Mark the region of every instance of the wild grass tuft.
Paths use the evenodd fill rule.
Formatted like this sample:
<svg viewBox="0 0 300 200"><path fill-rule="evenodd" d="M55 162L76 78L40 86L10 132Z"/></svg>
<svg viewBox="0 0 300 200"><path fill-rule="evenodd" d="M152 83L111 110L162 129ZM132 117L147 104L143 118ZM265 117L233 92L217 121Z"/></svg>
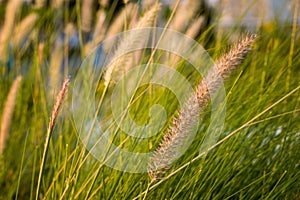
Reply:
<svg viewBox="0 0 300 200"><path fill-rule="evenodd" d="M48 151L49 146L49 142L51 137L52 131L53 133L55 123L62 105L65 97L68 90L69 82L70 84L70 80L68 77L63 83L61 88L56 98L55 104L54 104L47 131L45 139L44 148L41 163L39 173L36 190L36 200L39 199L40 193L40 187L43 174L44 170L44 167Z"/></svg>
<svg viewBox="0 0 300 200"><path fill-rule="evenodd" d="M174 119L166 134L164 135L163 140L160 144L158 149L156 149L154 155L152 156L149 171L150 177L151 175L152 183L156 178L157 180L156 173L163 174L167 167L175 160L172 160L173 156L178 152L183 141L197 124L199 114L204 111L208 104L213 91L215 91L219 86L220 82L222 82L222 78L224 78L228 76L230 72L240 66L246 56L250 52L257 35L250 35L246 36L231 49L228 53L222 56L216 63L217 70L210 70L208 73L206 78L196 87L196 91L187 101L184 108L179 111L178 117ZM200 109L200 113L197 108L198 105Z"/></svg>
<svg viewBox="0 0 300 200"><path fill-rule="evenodd" d="M6 140L9 134L10 127L12 122L13 113L15 108L16 100L18 93L19 88L21 84L22 77L20 76L18 76L14 81L12 85L6 101L4 107L2 116L1 120L0 133L0 155L2 155L6 145Z"/></svg>
<svg viewBox="0 0 300 200"><path fill-rule="evenodd" d="M184 1L191 5L200 5L199 9L186 6L177 0L170 6L163 4L158 8L154 4L146 5L149 1L92 1L50 1L38 0L31 4L27 1L13 0L0 2L0 97L1 131L0 180L0 199L159 199L298 199L300 192L300 125L299 121L300 113L300 55L299 24L297 18L299 7L299 1L295 1L292 22L281 23L275 20L251 30L259 35L259 40L255 40L255 36L247 34L227 52L223 54L233 38L239 38L247 32L237 24L233 27L221 27L219 18L211 18L210 14L214 12L200 1ZM176 64L173 68L183 75L194 87L196 92L177 113L179 103L172 92L157 85L144 85L138 89L128 112L137 123L143 125L149 123L149 107L158 103L165 108L167 114L166 123L161 132L154 136L146 139L130 137L116 124L111 113L109 100L100 101L98 119L112 127L113 131L108 131L110 141L129 151L136 152L148 152L157 150L156 164L164 163L161 173L153 166L153 173L160 179L151 182L147 173L128 173L113 169L100 162L87 150L78 137L80 133L72 117L69 98L64 99L69 81L64 82L61 92L57 95L57 91L62 78L70 74L75 80L81 60L97 45L114 34L139 26L139 22L141 27L156 25L160 27L174 27L192 37L202 45L215 61L217 74L226 80L224 84L226 93L226 112L224 128L217 139L205 151L200 152L202 142L211 122L211 107L207 88L214 88L220 83L214 73L199 84L200 75L196 73L188 62L174 56L167 57L165 52L147 50L137 53L137 64L151 63L162 62L168 59ZM173 162L167 159L176 151L177 142L188 133L200 113L201 121L195 138L185 153ZM114 86L113 82L134 63L129 56L129 62L113 67L106 79L108 86L104 99L110 95ZM129 40L126 44L143 41L143 35ZM194 112L194 105L205 108L199 113ZM121 39L119 45L126 49L126 45ZM105 88L104 84L99 84L100 92ZM104 128L96 122L95 127ZM56 102L53 106L53 99L57 96ZM127 160L119 160L125 164ZM61 109L63 103L65 109Z"/></svg>

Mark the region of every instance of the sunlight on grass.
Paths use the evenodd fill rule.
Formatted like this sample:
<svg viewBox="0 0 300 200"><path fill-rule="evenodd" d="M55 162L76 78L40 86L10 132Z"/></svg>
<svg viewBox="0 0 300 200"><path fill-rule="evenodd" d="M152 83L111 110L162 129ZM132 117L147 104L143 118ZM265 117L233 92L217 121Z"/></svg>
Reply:
<svg viewBox="0 0 300 200"><path fill-rule="evenodd" d="M169 65L188 80L195 89L201 81L199 73L195 71L189 60L185 60L177 55L154 48L132 52L123 57L119 57L105 69L100 68L103 77L95 84L95 121L91 121L84 127L78 128L73 116L74 108L72 104L74 82L79 73L80 65L84 58L99 53L108 52L108 46L97 46L103 41L124 30L155 26L172 28L191 37L201 44L215 61L231 49L229 48L250 31L236 25L230 28L223 28L217 24L222 20L214 18L213 9L204 4L188 1L195 7L189 7L177 0L172 7L162 4L144 5L142 1L123 3L112 1L108 4L89 1L52 2L47 5L40 1L33 5L12 0L8 2L0 2L0 53L0 118L0 199L295 199L299 198L300 188L300 48L299 22L297 16L300 2L296 0L292 22L285 23L274 21L257 27L255 32L258 36L250 52L236 69L230 74L225 72L226 110L224 129L207 149L199 152L211 121L212 107L208 98L199 118L200 124L195 137L185 153L171 164L154 180L146 173L128 173L108 167L105 163L114 153L111 149L103 162L99 162L90 150L100 137L92 134L94 129L106 132L110 142L132 152L146 152L158 150L170 125L180 126L172 121L176 117L181 119L179 101L171 90L156 84L148 84L135 88L134 94L122 114L128 114L141 126L151 122L151 106L158 104L165 108L167 122L156 136L146 138L130 137L114 119L110 103L118 78L135 66L142 64L148 67L155 62ZM119 40L117 46L112 48L117 56L118 49L129 48L132 43L151 42L145 39L146 35L133 35L130 41ZM59 106L52 110L63 81L70 76L69 92ZM85 146L79 133L87 127L91 128L86 140L91 142L90 146ZM83 94L90 94L89 88L82 84ZM80 104L79 106L88 112L90 105ZM141 80L151 77L155 72L142 76ZM164 115L159 112L152 115L157 118ZM117 161L126 165L127 160L121 159ZM125 88L130 86L124 86L122 95L127 95ZM135 85L140 80L133 80L130 84ZM180 47L180 41L170 41L176 44Z"/></svg>

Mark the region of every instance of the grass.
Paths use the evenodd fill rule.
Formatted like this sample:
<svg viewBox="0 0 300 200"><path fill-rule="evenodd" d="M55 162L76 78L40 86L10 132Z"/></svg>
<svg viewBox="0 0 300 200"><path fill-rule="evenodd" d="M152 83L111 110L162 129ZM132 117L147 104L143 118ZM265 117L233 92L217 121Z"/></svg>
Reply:
<svg viewBox="0 0 300 200"><path fill-rule="evenodd" d="M240 67L231 74L224 83L226 92L226 110L225 127L215 144L206 152L199 153L202 141L210 122L211 109L209 105L201 117L201 123L196 136L185 154L173 163L160 180L152 182L147 173L128 173L113 169L96 160L86 149L78 137L79 133L72 115L72 88L78 66L78 58L88 55L84 48L91 41L84 38L85 33L80 31L80 49L62 45L57 47L57 39L69 21L79 28L81 19L77 19L81 11L81 4L63 10L47 7L38 8L24 7L16 16L16 23L21 22L29 13L37 13L39 16L33 27L21 44L7 49L7 57L0 62L0 104L1 122L5 116L6 100L17 77L21 75L22 79L17 91L10 126L5 128L8 133L5 143L5 148L0 157L0 199L176 199L298 199L300 195L300 125L299 121L300 101L300 48L299 27L297 23L286 25L274 22L257 28L256 32L259 36L251 52ZM149 122L149 106L158 103L166 107L168 123L179 106L176 98L170 91L154 85L146 85L137 90L129 111L138 124ZM128 139L128 135L120 130L112 120L111 110L106 108L108 101L103 99L99 117L103 120L103 126L112 126L110 135L115 144L125 144L121 147L133 151L153 151L158 147L169 124L165 125L160 134L149 139L141 140ZM213 33L220 30L211 25L204 28L196 38L208 51L212 58L216 60L229 49L229 38L240 30L234 29L222 30L223 34ZM71 76L69 92L62 105L62 110L58 115L50 137L46 134L53 106L63 80L69 73ZM200 80L185 61L173 59L177 61L176 69L195 85ZM110 97L114 83L106 86L102 79L98 86L96 97L100 99L105 90L105 97ZM103 26L107 31L116 16L114 7L102 7L107 13L107 20ZM159 61L170 56L158 50L153 56L153 61ZM54 64L58 69L51 69L51 60L59 63L63 61L64 71ZM141 63L147 63L151 52L143 51ZM121 30L131 28L130 21L124 20ZM6 4L1 3L0 15L4 17ZM165 17L175 16L177 10L166 12ZM44 146L49 139L46 157ZM55 54L56 49L61 49L62 54ZM105 30L103 35L97 38L105 38ZM2 17L0 24L4 24ZM61 19L65 20L59 25ZM93 26L97 23L95 19Z"/></svg>

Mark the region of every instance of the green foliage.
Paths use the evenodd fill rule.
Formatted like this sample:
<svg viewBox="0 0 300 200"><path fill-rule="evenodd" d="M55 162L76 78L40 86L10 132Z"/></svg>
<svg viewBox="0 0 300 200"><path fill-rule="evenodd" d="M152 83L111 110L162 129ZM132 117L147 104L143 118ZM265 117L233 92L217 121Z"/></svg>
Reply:
<svg viewBox="0 0 300 200"><path fill-rule="evenodd" d="M51 138L42 181L40 197L48 199L132 199L136 197L150 199L299 199L300 189L300 128L299 113L300 92L297 90L251 123L246 123L300 85L300 45L299 35L294 42L294 53L290 53L292 27L281 27L274 24L271 31L263 27L258 32L259 38L253 50L240 68L233 73L225 83L227 96L225 128L219 140L225 137L238 128L246 124L242 129L206 154L181 170L177 170L197 157L205 131L209 124L210 112L208 108L202 119L198 134L186 153L172 165L163 179L150 184L148 174L134 174L118 171L105 166L90 155L80 141L72 118L71 105L71 98L66 99ZM1 114L12 82L16 74L23 74L23 80L19 91L9 135L4 153L0 157L0 199L34 199L36 186L47 126L54 101L59 88L52 95L49 91L47 72L38 62L38 45L33 45L22 51L28 56L21 56L13 51L14 63L10 70L1 70L0 95L0 108ZM147 98L148 102L159 103L167 108L169 120L173 115L178 105L172 92L155 86L150 88L145 86L139 89L138 94L144 93L133 105L130 112L139 123L145 123L148 119L149 105L143 105L143 99ZM49 39L45 43L44 57L51 59L51 49L57 35L51 18L55 17L50 8L41 14L37 25ZM209 50L212 55L220 55L228 49L228 38L232 34L229 30L220 42L208 31L198 38ZM147 141L132 140L126 144L135 151L155 150L162 136L163 130L160 135ZM118 130L118 135L113 137L116 144L126 139L127 135ZM20 70L20 63L32 60L27 71ZM183 74L188 75L184 70L185 63L177 69ZM4 16L0 5L0 16ZM43 67L48 67L48 62L44 63ZM0 68L7 67L4 63ZM189 78L194 79L193 73Z"/></svg>

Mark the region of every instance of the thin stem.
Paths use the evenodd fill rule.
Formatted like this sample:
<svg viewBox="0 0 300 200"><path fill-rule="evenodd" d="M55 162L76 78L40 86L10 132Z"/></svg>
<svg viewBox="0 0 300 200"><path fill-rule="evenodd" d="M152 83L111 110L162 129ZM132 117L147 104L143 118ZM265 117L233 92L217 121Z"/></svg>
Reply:
<svg viewBox="0 0 300 200"><path fill-rule="evenodd" d="M233 136L243 129L251 125L254 121L273 108L283 101L288 97L293 94L300 89L300 85L294 89L290 92L274 103L258 114L250 120L237 129L232 132L222 139L210 147L207 151L203 152L194 158L190 161L181 166L164 178L162 179L158 182L150 187L149 190L151 190L155 188L176 174L180 171L196 161L201 158L212 150L219 146ZM134 198L133 199L133 200L137 199L142 195L143 195L148 191L144 191L139 195Z"/></svg>
<svg viewBox="0 0 300 200"><path fill-rule="evenodd" d="M41 162L39 174L38 179L35 199L38 200L39 198L41 181L43 174L44 169L50 140L58 114L65 96L66 95L70 80L68 77L64 82L60 91L58 95L57 96L56 101L53 108L52 113L49 124L47 129L46 138L45 140L43 154Z"/></svg>

